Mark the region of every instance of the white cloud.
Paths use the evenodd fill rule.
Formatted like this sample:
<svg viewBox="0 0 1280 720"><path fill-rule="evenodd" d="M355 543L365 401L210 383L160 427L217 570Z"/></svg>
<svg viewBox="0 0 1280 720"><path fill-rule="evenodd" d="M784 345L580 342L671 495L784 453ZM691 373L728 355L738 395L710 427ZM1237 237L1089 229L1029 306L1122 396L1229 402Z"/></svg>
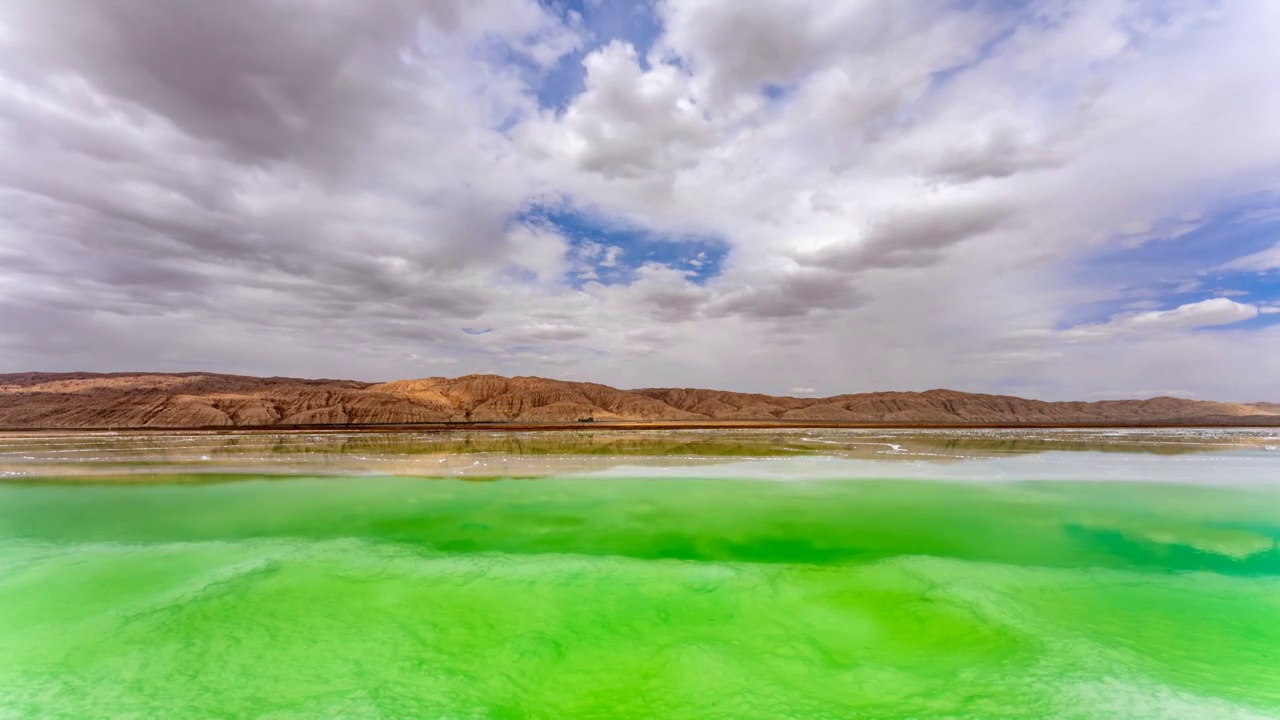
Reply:
<svg viewBox="0 0 1280 720"><path fill-rule="evenodd" d="M606 268L613 268L617 266L620 257L623 253L623 248L616 246L610 246L605 249L603 256L599 262L600 266Z"/></svg>
<svg viewBox="0 0 1280 720"><path fill-rule="evenodd" d="M584 60L586 88L560 116L544 118L521 129L529 151L553 161L564 160L573 168L611 178L641 178L650 173L674 171L694 163L693 153L717 142L715 132L688 92L687 80L676 67L660 64L645 72L632 45L616 41L589 54Z"/></svg>
<svg viewBox="0 0 1280 720"><path fill-rule="evenodd" d="M540 225L521 224L508 232L508 238L513 248L510 260L517 266L533 273L541 282L554 282L564 275L570 266L567 259L569 244L566 239L552 228Z"/></svg>
<svg viewBox="0 0 1280 720"><path fill-rule="evenodd" d="M1195 303L1185 304L1171 310L1143 313L1129 318L1124 321L1128 326L1137 329L1184 329L1231 324L1256 317L1258 310L1256 306L1240 303L1224 298L1214 298Z"/></svg>
<svg viewBox="0 0 1280 720"><path fill-rule="evenodd" d="M1218 270L1233 271L1259 272L1280 269L1280 242L1270 248L1251 254L1243 256L1217 267Z"/></svg>
<svg viewBox="0 0 1280 720"><path fill-rule="evenodd" d="M1118 316L1103 324L1076 327L1062 333L1063 338L1072 341L1096 341L1129 334L1189 330L1206 327L1230 325L1257 317L1261 309L1257 306L1239 303L1226 298L1214 298L1198 302L1185 304L1169 310L1144 312Z"/></svg>

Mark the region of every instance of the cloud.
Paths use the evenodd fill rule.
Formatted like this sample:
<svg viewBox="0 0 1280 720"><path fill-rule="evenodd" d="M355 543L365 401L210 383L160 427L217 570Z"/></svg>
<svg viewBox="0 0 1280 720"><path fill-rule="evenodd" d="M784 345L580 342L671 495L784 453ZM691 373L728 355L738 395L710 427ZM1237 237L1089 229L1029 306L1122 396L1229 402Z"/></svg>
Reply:
<svg viewBox="0 0 1280 720"><path fill-rule="evenodd" d="M617 246L610 246L604 250L603 256L599 261L600 267L611 268L618 266L619 257L623 254L622 248Z"/></svg>
<svg viewBox="0 0 1280 720"><path fill-rule="evenodd" d="M851 92L844 112L863 118L889 107L897 97L926 86L929 74L970 59L991 28L982 16L947 13L945 3L930 0L886 4L808 0L780 4L735 2L731 0L670 0L659 5L666 27L665 48L688 61L713 94L723 96L759 92L764 85L788 87L813 74L835 67L847 77Z"/></svg>
<svg viewBox="0 0 1280 720"><path fill-rule="evenodd" d="M1143 313L1127 318L1123 322L1130 327L1136 329L1186 329L1231 324L1256 317L1258 311L1256 306L1235 302L1225 298L1214 298L1199 302L1182 305L1170 310Z"/></svg>
<svg viewBox="0 0 1280 720"><path fill-rule="evenodd" d="M785 393L784 377L836 391L947 386L1058 397L1143 387L1172 387L1245 400L1280 392L1280 332L1273 320L1274 288L1261 280L1247 287L1251 304L1202 299L1221 279L1194 273L1274 270L1274 254L1227 236L1213 260L1162 275L1161 291L1140 298L1109 275L1080 271L1114 248L1159 244L1196 261L1193 230L1247 201L1259 207L1240 227L1271 231L1280 185L1280 100L1270 70L1280 59L1268 33L1280 20L1275 3L1190 0L1172 5L1088 0L1051 3L673 0L635 5L643 20L613 23L605 12L559 13L534 0L344 2L275 0L186 4L0 1L0 369L197 370L385 379L423 374L422 358L451 358L455 370L569 375L627 386L712 386ZM1091 325L1074 321L1091 308L1150 302ZM1233 372L1238 357L1251 357L1256 373Z"/></svg>
<svg viewBox="0 0 1280 720"><path fill-rule="evenodd" d="M0 115L7 130L0 196L12 237L43 238L37 250L8 239L6 249L27 259L18 275L9 274L21 315L40 305L80 316L78 322L111 315L141 328L166 318L217 326L228 322L246 343L262 329L284 337L330 335L363 347L437 336L429 322L474 318L489 303L485 267L514 249L517 263L532 263L530 252L501 231L506 215L524 199L524 183L502 184L505 161L473 150L501 137L491 128L495 104L521 102L519 93L509 94L500 71L468 61L465 36L504 36L521 49L553 25L536 4L519 2L458 5L400 2L358 12L339 3L317 3L301 16L291 3L268 0L184 9L127 2L85 10L58 0L36 7L3 5L4 43L0 48ZM417 23L462 36L458 47L417 45ZM493 102L471 101L477 83ZM457 138L451 146L438 146L431 136ZM32 340L16 327L18 345ZM544 261L534 271L554 272Z"/></svg>
<svg viewBox="0 0 1280 720"><path fill-rule="evenodd" d="M1228 325L1252 319L1259 315L1261 309L1254 305L1238 303L1227 298L1214 298L1203 301L1185 304L1169 310L1143 312L1118 316L1103 324L1075 327L1061 334L1065 339L1073 341L1095 341L1135 333L1165 332Z"/></svg>
<svg viewBox="0 0 1280 720"><path fill-rule="evenodd" d="M508 240L512 247L511 263L531 273L541 282L554 282L563 276L569 269L569 241L560 233L544 224L536 223L518 225L508 232Z"/></svg>
<svg viewBox="0 0 1280 720"><path fill-rule="evenodd" d="M817 312L853 307L863 301L846 275L831 270L802 267L778 272L775 276L753 284L725 290L711 301L709 311L714 316L741 315L751 318L776 320L802 317Z"/></svg>
<svg viewBox="0 0 1280 720"><path fill-rule="evenodd" d="M524 136L532 151L548 157L563 156L579 169L611 178L639 178L655 171L671 171L693 164L692 152L716 143L715 131L687 91L686 81L675 67L663 64L644 71L634 48L628 43L615 41L591 53L584 59L586 88L561 115L526 128Z"/></svg>
<svg viewBox="0 0 1280 720"><path fill-rule="evenodd" d="M1258 252L1243 256L1219 266L1216 270L1223 271L1258 272L1280 269L1280 242L1271 247Z"/></svg>
<svg viewBox="0 0 1280 720"><path fill-rule="evenodd" d="M861 237L799 254L797 258L802 264L850 272L875 268L907 267L928 265L940 260L946 248L994 229L1008 216L1008 209L995 202L986 201L979 203L960 203L931 207L927 204L898 211L875 223Z"/></svg>
<svg viewBox="0 0 1280 720"><path fill-rule="evenodd" d="M191 7L159 6L132 0L86 8L65 0L53 0L4 15L13 40L5 55L27 73L43 75L47 83L56 84L63 73L80 77L103 97L128 101L165 119L198 140L213 142L242 158L264 160L302 159L334 172L334 164L355 158L374 135L397 132L387 124L389 110L423 118L440 114L441 107L425 107L411 84L423 79L447 86L451 81L431 71L424 77L403 53L421 52L420 61L453 61L448 44L488 34L506 38L513 50L544 53L538 42L567 51L574 44L568 32L531 1L495 0L475 3L397 0L369 10L326 0L303 7L280 0L252 0L243 4L201 3ZM421 48L416 41L421 23L436 31L443 47Z"/></svg>

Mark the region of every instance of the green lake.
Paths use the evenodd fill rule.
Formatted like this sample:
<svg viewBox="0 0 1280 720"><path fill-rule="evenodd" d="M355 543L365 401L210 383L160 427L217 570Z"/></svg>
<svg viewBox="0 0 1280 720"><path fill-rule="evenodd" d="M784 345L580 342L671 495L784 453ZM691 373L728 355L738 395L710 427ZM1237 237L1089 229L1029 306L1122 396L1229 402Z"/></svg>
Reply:
<svg viewBox="0 0 1280 720"><path fill-rule="evenodd" d="M1069 431L739 431L400 434L0 435L0 720L48 718L887 718L1280 718L1280 434L1273 430Z"/></svg>

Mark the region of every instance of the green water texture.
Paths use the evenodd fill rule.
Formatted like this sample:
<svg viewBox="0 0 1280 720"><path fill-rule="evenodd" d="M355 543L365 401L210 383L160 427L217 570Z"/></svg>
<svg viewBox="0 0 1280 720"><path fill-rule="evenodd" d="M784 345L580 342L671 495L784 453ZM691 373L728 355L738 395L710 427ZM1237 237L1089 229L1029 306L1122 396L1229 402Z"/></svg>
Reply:
<svg viewBox="0 0 1280 720"><path fill-rule="evenodd" d="M489 481L380 477L241 479L235 482L70 485L36 481L0 485L0 718L1280 718L1280 496L1276 489L1082 482L969 483L890 480L774 481L683 478L552 478Z"/></svg>

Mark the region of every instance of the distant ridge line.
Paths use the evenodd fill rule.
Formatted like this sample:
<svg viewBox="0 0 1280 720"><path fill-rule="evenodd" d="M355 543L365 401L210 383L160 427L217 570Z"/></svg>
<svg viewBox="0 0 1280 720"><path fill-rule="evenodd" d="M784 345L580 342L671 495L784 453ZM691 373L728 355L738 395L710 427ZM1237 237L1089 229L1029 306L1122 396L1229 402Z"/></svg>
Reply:
<svg viewBox="0 0 1280 720"><path fill-rule="evenodd" d="M816 397L777 396L693 388L645 388L626 390L595 383L566 381L527 376L469 375L376 383L332 379L264 378L214 373L57 373L26 372L0 375L0 429L182 429L253 428L258 429L500 425L506 429L528 429L574 423L622 424L677 423L685 427L841 427L1071 427L1280 425L1280 403L1234 403L1161 397L1139 400L1066 401L1054 402L941 389L918 392L875 392Z"/></svg>

